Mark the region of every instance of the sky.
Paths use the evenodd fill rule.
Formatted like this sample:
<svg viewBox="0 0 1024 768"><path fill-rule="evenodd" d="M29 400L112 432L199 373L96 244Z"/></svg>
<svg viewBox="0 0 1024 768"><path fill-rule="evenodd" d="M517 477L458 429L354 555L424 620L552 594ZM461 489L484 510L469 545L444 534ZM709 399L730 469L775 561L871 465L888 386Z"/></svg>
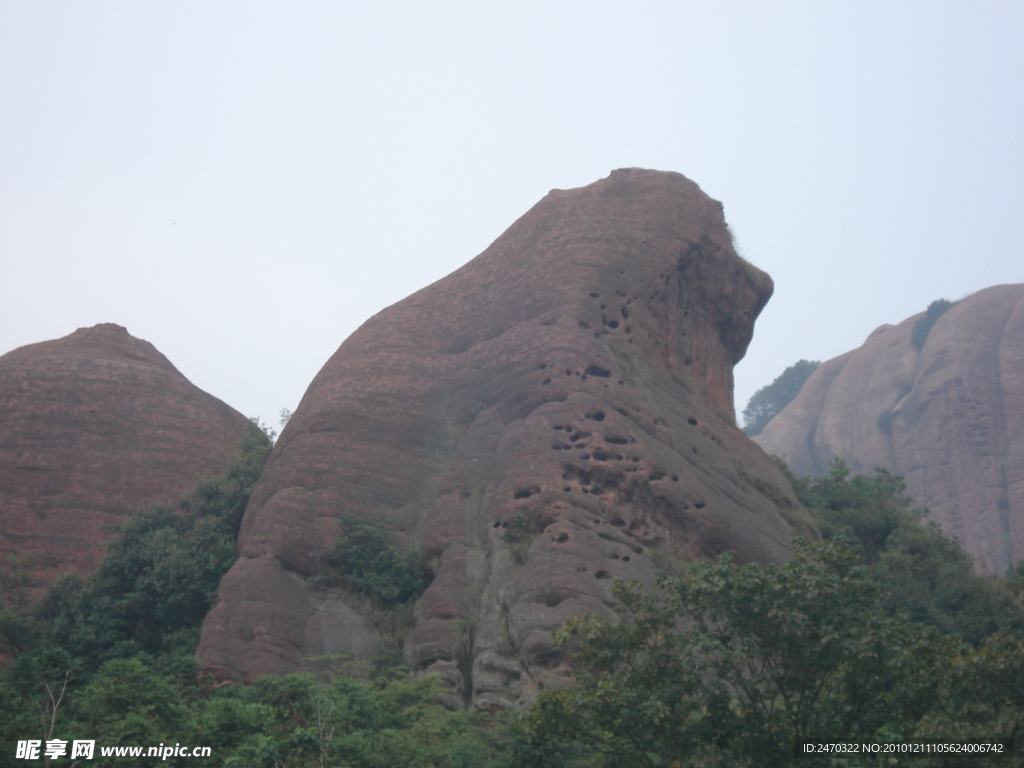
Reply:
<svg viewBox="0 0 1024 768"><path fill-rule="evenodd" d="M1024 282L1024 3L940 0L587 2L146 2L0 0L0 352L112 321L154 344L196 385L273 427L282 408L296 408L309 382L344 339L371 315L451 272L479 253L551 189L584 186L623 166L681 171L723 204L741 255L773 276L777 290L736 373L736 409L799 358L826 360L860 345L873 329L923 311L934 298L956 299L992 284Z"/></svg>

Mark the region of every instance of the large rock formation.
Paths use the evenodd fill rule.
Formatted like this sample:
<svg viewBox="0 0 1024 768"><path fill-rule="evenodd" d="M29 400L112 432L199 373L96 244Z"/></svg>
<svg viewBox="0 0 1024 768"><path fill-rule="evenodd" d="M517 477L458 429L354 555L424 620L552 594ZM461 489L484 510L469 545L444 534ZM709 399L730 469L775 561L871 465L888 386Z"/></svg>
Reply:
<svg viewBox="0 0 1024 768"><path fill-rule="evenodd" d="M740 560L779 561L789 555L793 533L816 534L777 467L734 426L732 368L748 347L755 318L772 292L770 278L735 255L720 205L680 174L628 169L581 189L552 191L467 266L372 317L342 345L318 374L283 432L247 508L239 541L239 559L220 584L219 601L205 621L199 658L226 680L249 681L259 676L314 668L331 654L366 658L375 640L365 607L353 596L309 584L318 569L317 555L336 538L339 515L356 515L381 523L397 543L424 547L436 576L415 609L416 624L405 640L405 658L413 669L439 672L468 699L492 705L510 705L565 677L564 657L550 635L568 616L594 612L610 615L612 577L651 581L656 568L676 558L712 558L733 549ZM514 541L524 526L536 534L526 541Z"/></svg>
<svg viewBox="0 0 1024 768"><path fill-rule="evenodd" d="M1024 285L1003 285L982 290L957 303L937 320L919 351L910 337L920 315L874 330L862 347L822 364L791 403L768 424L756 441L769 452L783 457L798 475L820 475L835 456L843 459L856 473L869 473L879 466L905 476L908 492L949 533L959 537L982 571L1001 572L1024 555Z"/></svg>
<svg viewBox="0 0 1024 768"><path fill-rule="evenodd" d="M173 499L190 488L198 478L223 471L235 455L248 423L245 417L190 383L148 342L132 337L120 326L105 324L79 330L63 338L22 347L0 357L0 567L11 572L13 555L30 576L33 595L65 572L89 573L102 557L111 529L140 507Z"/></svg>

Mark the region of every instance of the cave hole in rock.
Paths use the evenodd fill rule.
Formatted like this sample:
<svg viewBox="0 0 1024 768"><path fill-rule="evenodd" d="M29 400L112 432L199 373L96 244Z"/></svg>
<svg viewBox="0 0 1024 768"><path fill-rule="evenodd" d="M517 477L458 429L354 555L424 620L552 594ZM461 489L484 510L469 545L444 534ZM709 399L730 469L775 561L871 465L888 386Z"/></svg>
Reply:
<svg viewBox="0 0 1024 768"><path fill-rule="evenodd" d="M630 561L630 556L626 555L627 556L623 556L622 559L625 563L626 562Z"/></svg>
<svg viewBox="0 0 1024 768"><path fill-rule="evenodd" d="M605 320L605 324L610 328L614 329L618 328L619 323L615 320Z"/></svg>
<svg viewBox="0 0 1024 768"><path fill-rule="evenodd" d="M593 365L588 366L585 372L587 376L593 376L605 378L609 378L612 372L608 369L592 364Z"/></svg>
<svg viewBox="0 0 1024 768"><path fill-rule="evenodd" d="M688 357L687 356L684 360L684 365L688 366L692 364L692 358Z"/></svg>
<svg viewBox="0 0 1024 768"><path fill-rule="evenodd" d="M542 370L547 368L547 364L542 362L538 364L537 368L538 370Z"/></svg>
<svg viewBox="0 0 1024 768"><path fill-rule="evenodd" d="M564 430L564 426L560 424L558 425L554 425L553 428L554 430L559 431Z"/></svg>
<svg viewBox="0 0 1024 768"><path fill-rule="evenodd" d="M571 492L571 487L567 486L566 485L563 489L564 492Z"/></svg>
<svg viewBox="0 0 1024 768"><path fill-rule="evenodd" d="M569 537L568 533L562 532L553 540L557 543L563 543L568 541Z"/></svg>
<svg viewBox="0 0 1024 768"><path fill-rule="evenodd" d="M542 321L541 324L544 327L548 327L553 325L557 322L557 318L553 318L546 320Z"/></svg>
<svg viewBox="0 0 1024 768"><path fill-rule="evenodd" d="M615 435L606 435L604 438L606 442L611 444L618 445L622 445L627 444L630 442L629 438L621 436Z"/></svg>
<svg viewBox="0 0 1024 768"><path fill-rule="evenodd" d="M620 516L616 516L609 520L612 526L619 527L625 527L626 523Z"/></svg>
<svg viewBox="0 0 1024 768"><path fill-rule="evenodd" d="M590 459L590 455L585 453L583 454L582 454L581 458L585 460L589 460Z"/></svg>
<svg viewBox="0 0 1024 768"><path fill-rule="evenodd" d="M585 414L585 418L596 421L603 421L605 418L605 413L602 411L597 411Z"/></svg>
<svg viewBox="0 0 1024 768"><path fill-rule="evenodd" d="M628 319L629 318L629 314L628 310L626 306L622 306L620 312L621 314L624 319Z"/></svg>
<svg viewBox="0 0 1024 768"><path fill-rule="evenodd" d="M591 432L583 430L577 432L570 436L570 441L575 442L579 441L581 439L586 438L592 436Z"/></svg>
<svg viewBox="0 0 1024 768"><path fill-rule="evenodd" d="M694 505L695 508L699 510L705 508L706 504L705 502L696 502Z"/></svg>
<svg viewBox="0 0 1024 768"><path fill-rule="evenodd" d="M631 326L626 326L625 329L625 333L630 334L632 330Z"/></svg>
<svg viewBox="0 0 1024 768"><path fill-rule="evenodd" d="M571 376L573 372L569 369L567 369L565 373L566 376Z"/></svg>
<svg viewBox="0 0 1024 768"><path fill-rule="evenodd" d="M513 495L514 499L524 499L536 494L540 494L540 488L537 486L533 486L526 488L520 488L515 491Z"/></svg>
<svg viewBox="0 0 1024 768"><path fill-rule="evenodd" d="M550 384L551 383L551 379L549 378L545 378L542 383L542 386L545 386Z"/></svg>
<svg viewBox="0 0 1024 768"><path fill-rule="evenodd" d="M673 475L672 477L672 481L674 482L678 482L678 475Z"/></svg>
<svg viewBox="0 0 1024 768"><path fill-rule="evenodd" d="M492 527L496 529L501 527L502 523L499 521L495 521L492 525Z"/></svg>
<svg viewBox="0 0 1024 768"><path fill-rule="evenodd" d="M570 595L565 593L552 590L542 593L537 601L549 608L556 607L570 597Z"/></svg>
<svg viewBox="0 0 1024 768"><path fill-rule="evenodd" d="M604 462L611 458L610 454L600 450L595 450L593 453L593 457L595 460Z"/></svg>
<svg viewBox="0 0 1024 768"><path fill-rule="evenodd" d="M580 320L578 324L580 328L586 329L590 329L590 325L587 321L583 320Z"/></svg>
<svg viewBox="0 0 1024 768"><path fill-rule="evenodd" d="M595 299L600 297L600 294L599 294L595 292L592 292L589 294L590 298Z"/></svg>
<svg viewBox="0 0 1024 768"><path fill-rule="evenodd" d="M655 481L663 479L667 475L663 470L656 469L651 472L649 478L651 481Z"/></svg>
<svg viewBox="0 0 1024 768"><path fill-rule="evenodd" d="M616 290L616 296L624 298L627 294L620 288Z"/></svg>
<svg viewBox="0 0 1024 768"><path fill-rule="evenodd" d="M608 571L602 570L598 570L595 574L595 579L607 579L612 578Z"/></svg>

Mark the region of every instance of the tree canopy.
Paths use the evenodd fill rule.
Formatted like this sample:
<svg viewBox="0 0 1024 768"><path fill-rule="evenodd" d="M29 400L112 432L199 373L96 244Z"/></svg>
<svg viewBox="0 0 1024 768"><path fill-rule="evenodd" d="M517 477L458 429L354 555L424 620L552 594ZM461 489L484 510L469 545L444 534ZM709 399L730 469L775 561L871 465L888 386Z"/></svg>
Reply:
<svg viewBox="0 0 1024 768"><path fill-rule="evenodd" d="M772 383L758 389L750 399L743 412L744 430L748 436L752 437L761 433L769 421L794 399L807 380L820 364L820 361L801 360L787 368Z"/></svg>

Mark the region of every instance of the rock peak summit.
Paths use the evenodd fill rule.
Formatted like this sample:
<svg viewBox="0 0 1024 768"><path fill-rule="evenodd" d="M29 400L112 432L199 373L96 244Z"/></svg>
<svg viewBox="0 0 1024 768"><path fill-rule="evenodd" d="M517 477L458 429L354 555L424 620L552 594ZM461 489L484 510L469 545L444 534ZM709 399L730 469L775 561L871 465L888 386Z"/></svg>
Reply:
<svg viewBox="0 0 1024 768"><path fill-rule="evenodd" d="M468 265L375 315L344 342L315 378L280 438L247 508L239 540L239 559L221 583L219 601L205 622L198 656L224 679L247 681L261 675L316 668L334 655L367 659L377 635L357 596L315 586L320 554L334 541L343 515L382 525L396 544L423 547L432 565L434 580L415 608L416 623L404 641L404 658L415 671L438 671L468 700L505 706L565 679L565 658L550 635L571 614L610 613L612 577L636 578L652 584L655 569L675 558L713 558L730 549L742 560L778 561L787 557L794 532L813 537L816 531L776 466L734 426L732 369L750 342L754 321L772 292L771 278L736 256L720 205L681 174L626 168L583 188L550 192ZM527 541L512 542L516 526L531 531Z"/></svg>

